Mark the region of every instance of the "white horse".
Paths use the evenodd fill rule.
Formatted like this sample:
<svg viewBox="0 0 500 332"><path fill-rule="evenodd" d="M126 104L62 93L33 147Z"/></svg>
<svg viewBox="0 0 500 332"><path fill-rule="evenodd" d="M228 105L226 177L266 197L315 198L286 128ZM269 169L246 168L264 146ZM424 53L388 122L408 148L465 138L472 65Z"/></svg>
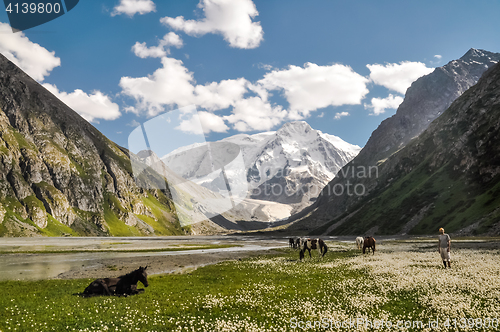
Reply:
<svg viewBox="0 0 500 332"><path fill-rule="evenodd" d="M364 241L363 237L357 237L356 239L356 243L359 251L360 250L363 248Z"/></svg>

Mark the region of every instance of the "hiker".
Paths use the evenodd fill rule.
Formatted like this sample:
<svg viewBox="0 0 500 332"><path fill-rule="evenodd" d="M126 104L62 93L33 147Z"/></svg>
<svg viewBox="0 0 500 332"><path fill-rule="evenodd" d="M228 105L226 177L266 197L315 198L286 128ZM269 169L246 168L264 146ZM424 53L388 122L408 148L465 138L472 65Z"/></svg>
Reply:
<svg viewBox="0 0 500 332"><path fill-rule="evenodd" d="M445 269L448 265L448 268L451 268L450 257L450 247L451 241L449 235L445 233L443 228L440 228L439 231L440 233L438 243L438 252L440 253Z"/></svg>

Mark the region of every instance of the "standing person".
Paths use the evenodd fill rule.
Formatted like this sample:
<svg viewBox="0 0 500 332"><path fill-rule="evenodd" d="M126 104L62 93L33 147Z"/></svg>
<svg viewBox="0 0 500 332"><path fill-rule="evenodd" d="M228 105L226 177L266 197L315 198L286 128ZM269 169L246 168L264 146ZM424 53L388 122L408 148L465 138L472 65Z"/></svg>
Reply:
<svg viewBox="0 0 500 332"><path fill-rule="evenodd" d="M448 264L449 269L450 267L451 269L450 256L450 247L451 241L449 235L444 233L444 229L440 227L439 231L440 233L438 243L438 252L440 253L445 269Z"/></svg>

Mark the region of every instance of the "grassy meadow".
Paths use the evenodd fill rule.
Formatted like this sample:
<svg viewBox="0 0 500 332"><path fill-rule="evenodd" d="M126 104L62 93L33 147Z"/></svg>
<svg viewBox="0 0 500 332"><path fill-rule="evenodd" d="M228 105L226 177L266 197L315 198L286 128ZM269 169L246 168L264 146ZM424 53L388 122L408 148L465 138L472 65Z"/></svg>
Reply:
<svg viewBox="0 0 500 332"><path fill-rule="evenodd" d="M13 281L0 282L2 293L0 300L0 331L288 331L295 330L320 331L496 331L500 317L500 263L498 250L452 250L453 269L444 269L434 243L388 242L380 246L374 255L363 255L354 248L354 244L330 243L330 250L323 259L317 259L317 252L313 252L313 259L306 258L304 262L298 262L298 251L284 248L280 254L225 262L200 268L189 273L152 276L148 277L150 285L143 294L129 297L104 297L84 298L77 296L89 283L91 279L73 280Z"/></svg>

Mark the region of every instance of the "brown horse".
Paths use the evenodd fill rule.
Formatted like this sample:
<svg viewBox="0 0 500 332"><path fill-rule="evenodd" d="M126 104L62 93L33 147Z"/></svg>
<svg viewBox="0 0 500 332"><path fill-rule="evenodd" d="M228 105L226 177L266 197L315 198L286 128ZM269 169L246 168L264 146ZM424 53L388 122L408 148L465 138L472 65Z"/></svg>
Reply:
<svg viewBox="0 0 500 332"><path fill-rule="evenodd" d="M301 261L304 257L305 251L308 250L310 257L311 258L312 258L311 253L311 249L317 249L319 254L319 257L323 257L326 253L328 249L327 245L326 244L323 240L318 238L319 239L306 239L303 243L303 247L300 252L299 256Z"/></svg>
<svg viewBox="0 0 500 332"><path fill-rule="evenodd" d="M137 289L137 284L139 281L146 287L148 287L147 274L146 272L147 266L146 267L142 267L128 274L115 278L111 278L97 279L90 284L84 291L83 295L88 297L98 295L132 295L144 292L144 289Z"/></svg>
<svg viewBox="0 0 500 332"><path fill-rule="evenodd" d="M371 248L373 253L374 254L376 246L376 240L372 237L365 237L363 243L363 254L365 254L365 249L367 248Z"/></svg>

